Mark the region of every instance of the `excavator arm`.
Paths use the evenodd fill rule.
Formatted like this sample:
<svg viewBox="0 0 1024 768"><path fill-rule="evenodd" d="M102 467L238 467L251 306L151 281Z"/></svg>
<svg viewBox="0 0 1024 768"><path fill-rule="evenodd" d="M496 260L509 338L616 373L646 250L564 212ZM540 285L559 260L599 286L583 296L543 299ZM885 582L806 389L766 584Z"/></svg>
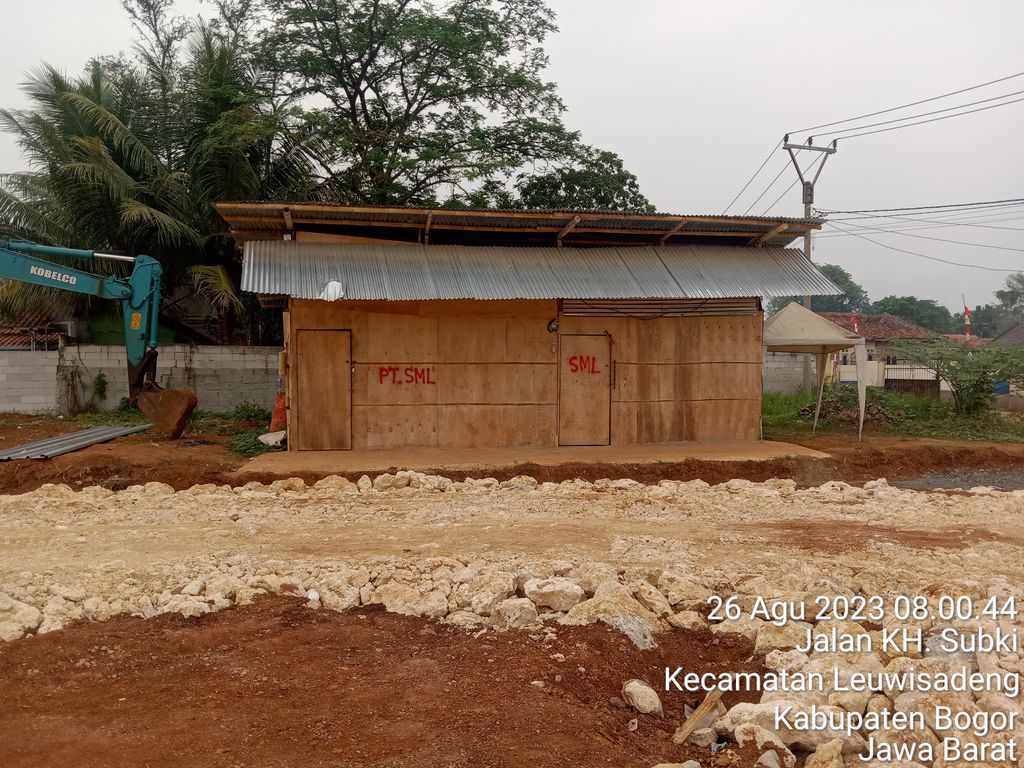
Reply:
<svg viewBox="0 0 1024 768"><path fill-rule="evenodd" d="M129 397L153 422L156 429L175 437L179 437L196 406L195 394L185 389L163 389L157 383L156 371L158 318L160 301L161 266L155 259L144 255L133 257L99 253L93 251L41 245L23 240L0 240L0 278L34 284L117 301L122 305L129 380ZM132 273L129 277L95 275L89 272L49 261L45 257L86 260L96 258L133 263Z"/></svg>

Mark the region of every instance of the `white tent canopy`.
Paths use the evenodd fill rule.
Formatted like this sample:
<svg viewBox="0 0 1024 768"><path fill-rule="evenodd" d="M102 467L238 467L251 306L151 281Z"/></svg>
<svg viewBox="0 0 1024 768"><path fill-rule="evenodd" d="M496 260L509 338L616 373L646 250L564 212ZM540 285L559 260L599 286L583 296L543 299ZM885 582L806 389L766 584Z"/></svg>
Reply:
<svg viewBox="0 0 1024 768"><path fill-rule="evenodd" d="M866 393L865 369L866 351L864 338L833 323L801 305L792 302L764 322L763 343L767 351L814 354L816 358L818 396L814 422L815 431L822 401L827 355L848 348L855 348L859 407L859 420L858 439L862 439Z"/></svg>

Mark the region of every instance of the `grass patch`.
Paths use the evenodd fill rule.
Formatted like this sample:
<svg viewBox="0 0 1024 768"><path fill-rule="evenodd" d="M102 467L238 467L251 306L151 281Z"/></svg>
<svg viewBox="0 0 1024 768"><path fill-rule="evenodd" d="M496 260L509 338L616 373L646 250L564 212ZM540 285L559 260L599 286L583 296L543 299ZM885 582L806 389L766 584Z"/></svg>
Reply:
<svg viewBox="0 0 1024 768"><path fill-rule="evenodd" d="M1021 415L990 411L971 416L957 414L950 403L929 397L901 394L878 388L868 388L865 412L865 430L885 434L945 438L1024 442L1024 419ZM810 433L813 424L816 396L805 391L789 395L765 393L763 400L763 424L765 437L769 439L786 435ZM818 433L856 433L858 414L856 387L841 386L824 390Z"/></svg>
<svg viewBox="0 0 1024 768"><path fill-rule="evenodd" d="M276 446L269 446L259 441L259 437L266 433L266 429L241 429L231 436L227 443L228 449L241 456L250 457L263 453L282 450Z"/></svg>

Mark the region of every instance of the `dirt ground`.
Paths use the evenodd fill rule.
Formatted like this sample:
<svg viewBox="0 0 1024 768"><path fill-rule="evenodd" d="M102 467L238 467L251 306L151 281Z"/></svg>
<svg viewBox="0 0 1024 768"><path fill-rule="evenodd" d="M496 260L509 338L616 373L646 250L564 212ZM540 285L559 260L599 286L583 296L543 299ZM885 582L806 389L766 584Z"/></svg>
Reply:
<svg viewBox="0 0 1024 768"><path fill-rule="evenodd" d="M882 477L892 480L916 480L931 473L939 478L921 487L968 487L954 473L949 484L941 483L946 473L967 469L1007 470L995 484L1007 488L1024 487L1024 444L866 435L863 444L848 436L791 436L781 438L831 454L829 459L793 458L753 462L691 460L677 463L635 464L562 464L554 467L532 464L492 467L473 475L505 480L518 475L529 475L543 482L579 478L587 480L628 478L651 484L663 479L684 480L701 479L713 484L739 478L760 482L772 478L791 478L804 488L832 480L861 482ZM150 481L164 482L178 491L201 483L240 485L253 480L270 482L279 476L244 471L247 460L225 448L227 438L214 432L190 432L178 440L166 441L147 434L134 435L47 460L25 460L0 463L0 493L24 493L47 483L64 483L75 489L97 484L115 490ZM0 417L0 447L11 447L76 429L75 425L54 418L7 414ZM461 480L468 474L437 469L426 472ZM299 474L306 482L315 482L325 474ZM381 466L380 473L397 467ZM346 475L353 480L363 473Z"/></svg>
<svg viewBox="0 0 1024 768"><path fill-rule="evenodd" d="M605 626L565 627L552 640L534 639L524 632L489 633L477 638L463 630L370 608L341 613L308 610L295 598L267 597L251 605L192 620L169 614L149 620L123 618L83 624L0 650L0 731L18 739L0 739L0 762L7 768L45 765L108 768L119 766L309 766L457 768L608 765L645 768L661 762L708 757L708 749L673 745L669 739L687 698L665 698L666 719L644 718L634 733L626 728L635 713L609 703L626 679L637 677L656 683L666 665L684 664L697 672L736 669L735 659L750 657L751 643L736 636L716 640L708 634L673 633L656 651L639 651L618 632ZM756 662L740 662L740 669L757 671Z"/></svg>
<svg viewBox="0 0 1024 768"><path fill-rule="evenodd" d="M636 676L657 686L667 666L699 670L763 670L765 655L753 652L756 625L686 626L672 621L705 605L708 594L800 598L816 594L1020 594L1024 579L1024 496L1021 491L927 492L863 480L955 472L966 478L1015 477L1024 467L1024 446L927 440L817 438L808 444L833 454L828 460L634 466L504 468L486 473L501 480L525 472L540 481L455 482L421 478L418 487L358 486L339 478L253 482L215 436L190 435L162 445L140 435L45 462L7 462L0 471L8 495L0 495L0 632L11 632L12 605L31 618L0 647L0 766L192 767L333 766L351 768L624 766L639 768L696 758L703 768L747 768L760 756L752 746L724 755L670 741L691 699L664 692L665 718L636 714L618 699L623 681ZM526 579L567 578L587 591L577 608L547 613L525 629L505 628L480 598L495 581L505 583L499 598L522 599ZM599 601L596 584L608 579L636 598L623 599L653 632L654 647L641 650L631 630L599 614L583 627L570 622L576 609ZM4 439L38 439L52 424L0 427ZM1009 656L996 661L1024 674L1024 659ZM726 696L726 706L759 699L751 693ZM626 476L653 484L600 480Z"/></svg>

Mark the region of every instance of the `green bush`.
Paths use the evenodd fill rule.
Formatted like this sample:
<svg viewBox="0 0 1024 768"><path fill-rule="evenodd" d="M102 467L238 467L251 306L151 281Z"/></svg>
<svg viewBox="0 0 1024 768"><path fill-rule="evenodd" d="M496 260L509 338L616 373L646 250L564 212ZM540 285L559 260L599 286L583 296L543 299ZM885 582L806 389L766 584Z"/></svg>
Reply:
<svg viewBox="0 0 1024 768"><path fill-rule="evenodd" d="M263 406L249 402L241 402L225 415L228 419L236 421L246 421L269 422L272 416L271 410Z"/></svg>

